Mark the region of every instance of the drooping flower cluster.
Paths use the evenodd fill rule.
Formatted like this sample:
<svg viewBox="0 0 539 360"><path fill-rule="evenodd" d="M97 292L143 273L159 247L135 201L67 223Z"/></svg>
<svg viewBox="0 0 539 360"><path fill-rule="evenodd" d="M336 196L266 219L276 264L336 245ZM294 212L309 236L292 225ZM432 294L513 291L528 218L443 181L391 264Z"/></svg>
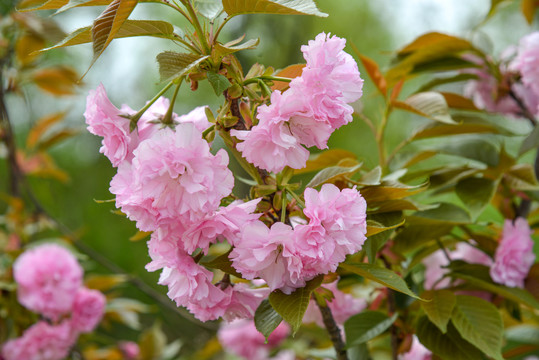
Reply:
<svg viewBox="0 0 539 360"><path fill-rule="evenodd" d="M529 271L535 260L535 255L533 252L533 241L531 238L531 231L526 220L522 218L517 218L513 223L510 219L505 221L502 238L495 253L495 260L493 265L489 271L493 281L511 287L524 287L524 280L527 276Z"/></svg>
<svg viewBox="0 0 539 360"><path fill-rule="evenodd" d="M259 123L249 131L232 131L231 134L244 141L236 146L248 161L261 168L274 172L279 172L286 166L297 169L305 166L309 153L305 147L317 146L320 150L326 148L328 139L333 131L352 120L353 109L349 104L361 98L363 81L360 77L357 65L351 56L343 51L347 40L321 33L313 40L301 47L306 63L301 76L292 80L289 89L282 94L278 89L271 94L271 104L258 107L258 117Z"/></svg>
<svg viewBox="0 0 539 360"><path fill-rule="evenodd" d="M93 331L99 323L103 315L106 302L105 296L98 291L89 289L82 286L83 271L76 259L67 249L55 244L46 244L26 251L16 261L13 268L15 281L19 284L17 293L19 302L27 308L40 314L53 323L42 320L27 329L21 337L7 342L2 349L2 355L6 360L27 359L57 360L65 358L80 334Z"/></svg>
<svg viewBox="0 0 539 360"><path fill-rule="evenodd" d="M240 357L248 360L252 359L263 360L270 359L269 353L271 349L276 347L290 334L290 327L283 321L271 334L266 342L264 337L256 328L253 320L240 319L227 324L222 325L218 332L218 339L225 350Z"/></svg>
<svg viewBox="0 0 539 360"><path fill-rule="evenodd" d="M101 150L119 170L111 182L110 190L116 197L116 205L143 231L153 232L148 244L151 261L146 268L150 271L162 270L159 283L168 287L168 295L177 305L186 307L200 320L252 318L254 311L271 290L280 289L287 294L319 275L334 271L347 255L360 250L366 238L366 203L356 189L339 190L335 185L325 184L319 192L311 188L305 191L306 206L304 214L310 222L293 227L282 222L274 222L269 228L256 211L260 198L246 202L236 200L226 206L220 205L231 193L234 183L227 153L222 149L213 154L202 134L209 124L202 107L184 116L172 115L173 123L162 128L158 125L170 107L168 100L162 98L148 108L135 125L135 112L126 106L118 109L109 102L103 87L90 94L85 115L90 132L104 137ZM249 161L268 170L279 171L289 164L296 168L304 167L309 152L303 145L325 148L331 132L352 120L353 109L349 104L361 96L362 80L353 58L344 52L345 40L321 34L302 49L307 63L301 77L293 80L288 91L272 93L272 104L258 107L259 124L250 131L230 133L246 140L237 147ZM249 287L245 282L234 283L227 274L222 280L214 279L214 273L198 262L202 255L208 255L211 245L225 240L234 248L229 256L233 267L247 280L262 279L263 285ZM265 165L258 160L269 157L270 161Z"/></svg>
<svg viewBox="0 0 539 360"><path fill-rule="evenodd" d="M265 280L271 290L279 289L285 293L291 293L294 289L304 286L305 282L320 274L325 274L335 270L340 262L344 261L346 255L359 251L366 239L366 203L356 189L345 189L341 191L333 184L324 184L319 192L310 188L305 189L305 206L304 213L309 219L309 224L299 224L295 228L279 222L274 224L269 228L260 221L252 223L245 227L240 240L235 243L235 247L230 256L236 269L247 279L261 278Z"/></svg>
<svg viewBox="0 0 539 360"><path fill-rule="evenodd" d="M161 129L152 120L163 118L169 106L168 100L162 98L152 105L140 119L134 132L102 132L97 130L110 123L113 128L129 129L130 120L119 115L135 113L124 105L121 111L112 105L101 87L88 97L86 116L90 131L104 137L102 151L105 155L115 152L112 148L121 148L121 157L109 157L112 163L118 167L118 172L112 180L110 191L116 195L116 204L130 219L134 220L141 231L154 231L148 244L152 261L146 268L150 271L162 270L159 283L169 287L168 295L180 306L185 306L202 321L219 318L252 317L260 302L267 294L267 289L251 289L241 284L220 287L213 284L213 273L195 262L191 256L198 248L206 252L212 243L226 239L233 244L245 224L255 221L260 215L253 213L259 200L247 202L236 201L225 207L220 206L221 200L230 194L234 185L232 173L228 168L228 156L224 149L212 155L209 145L202 137L202 132L209 125L202 106L183 116L172 115L176 123L174 130L168 127Z"/></svg>

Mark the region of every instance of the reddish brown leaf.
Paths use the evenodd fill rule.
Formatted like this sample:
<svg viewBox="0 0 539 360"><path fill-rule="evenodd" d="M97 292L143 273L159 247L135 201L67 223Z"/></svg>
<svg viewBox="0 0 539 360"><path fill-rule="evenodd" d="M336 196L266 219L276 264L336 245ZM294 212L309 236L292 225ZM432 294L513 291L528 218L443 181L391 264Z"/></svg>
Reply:
<svg viewBox="0 0 539 360"><path fill-rule="evenodd" d="M371 79L380 92L385 96L387 95L387 82L385 78L381 72L378 65L375 61L368 57L361 54L360 53L356 46L352 42L351 46L356 54L360 59L368 74Z"/></svg>
<svg viewBox="0 0 539 360"><path fill-rule="evenodd" d="M43 90L54 95L70 95L74 94L76 85L78 81L78 74L71 67L63 66L59 66L55 67L47 68L35 72L33 77L35 84Z"/></svg>
<svg viewBox="0 0 539 360"><path fill-rule="evenodd" d="M27 147L31 149L35 147L40 139L43 135L51 126L60 121L64 118L65 114L66 113L62 112L46 116L38 120L34 126L33 126L28 135L26 145L27 143Z"/></svg>
<svg viewBox="0 0 539 360"><path fill-rule="evenodd" d="M275 75L281 77L291 78L295 78L301 76L303 69L305 66L305 64L295 64L287 67L276 73ZM273 86L271 87L272 91L279 90L283 91L282 90L286 89L289 85L289 83L287 82L275 81Z"/></svg>

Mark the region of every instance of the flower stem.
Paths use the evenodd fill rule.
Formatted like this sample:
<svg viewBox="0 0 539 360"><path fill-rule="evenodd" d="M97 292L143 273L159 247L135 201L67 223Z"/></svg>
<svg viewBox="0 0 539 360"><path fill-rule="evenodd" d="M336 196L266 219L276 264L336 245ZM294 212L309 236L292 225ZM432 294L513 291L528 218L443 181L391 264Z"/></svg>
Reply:
<svg viewBox="0 0 539 360"><path fill-rule="evenodd" d="M189 0L184 2L185 5L189 13L191 20L192 25L194 26L203 48L204 48L205 54L208 55L211 53L211 49L208 43L199 21L191 0Z"/></svg>
<svg viewBox="0 0 539 360"><path fill-rule="evenodd" d="M252 78L246 79L243 83L243 85L247 85L253 83L257 83L261 80L277 81L286 82L290 82L294 79L289 78L273 76L269 76L263 75L261 76L257 76Z"/></svg>
<svg viewBox="0 0 539 360"><path fill-rule="evenodd" d="M345 345L341 333L341 331L337 325L333 316L331 310L327 305L327 303L321 304L315 298L315 303L316 303L321 313L324 324L327 330L336 352L336 360L348 360L348 357Z"/></svg>
<svg viewBox="0 0 539 360"><path fill-rule="evenodd" d="M171 81L152 98L149 102L134 115L133 116L129 116L129 118L132 122L136 124L142 115L169 89L174 83L175 82Z"/></svg>

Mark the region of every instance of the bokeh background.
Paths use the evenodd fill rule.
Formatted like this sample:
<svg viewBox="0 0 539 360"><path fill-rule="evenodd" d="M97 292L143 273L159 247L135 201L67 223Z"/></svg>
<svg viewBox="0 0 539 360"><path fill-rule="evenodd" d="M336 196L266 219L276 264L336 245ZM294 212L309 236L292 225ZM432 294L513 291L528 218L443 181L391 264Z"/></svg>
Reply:
<svg viewBox="0 0 539 360"><path fill-rule="evenodd" d="M110 180L115 172L106 158L99 153L100 139L86 132L83 115L87 93L102 83L116 107L125 104L137 110L161 88L155 56L164 50L181 50L170 48L170 42L153 38L116 39L86 75L76 95L60 100L46 95L31 87L25 88L25 97L8 97L7 102L18 140L22 143L32 124L43 115L67 109L67 125L81 131L79 135L54 147L51 152L60 167L69 172L70 180L66 183L44 179L30 179L38 197L48 211L80 236L83 242L129 273L140 278L161 293L165 293L166 289L157 285L158 273L147 273L143 266L149 261L145 241L132 242L128 239L136 233L135 225L125 218L114 213L114 203L99 203L93 200L105 200L113 198L108 189ZM354 43L360 52L374 59L384 68L389 62L394 51L425 32L436 31L469 38L486 51L497 55L510 44L517 44L519 38L534 30L524 21L517 2L501 8L488 22L484 20L492 2L488 0L317 0L320 9L330 15L326 18L259 15L239 16L229 23L222 34L223 43L245 34L247 39L260 37L261 42L258 49L242 52L239 56L245 70L257 62L278 68L303 61L300 46L323 31L338 35ZM210 337L211 332L187 320L179 314L155 305L152 312L143 321L148 324L159 317L169 337L182 339L187 350L198 348ZM367 127L357 118L353 123L341 128L331 137L330 146L350 150L357 154L367 168L373 167L377 159L373 137ZM215 111L223 99L216 97L207 83L201 83L197 92L191 92L186 85L181 91L174 110L178 113L186 113L196 106L208 105ZM92 46L87 44L47 53L44 62L69 64L82 73L86 72L92 57ZM90 25L103 9L97 8L76 8L55 17L64 31L68 33L78 28ZM150 3L138 5L130 19L164 19L181 28L186 23L166 7ZM365 76L364 95L357 107L376 118L382 107L373 86ZM402 118L393 120L388 130L389 140L395 142L415 125L405 114ZM135 287L127 286L123 289L128 295L150 304L154 301ZM0 183L4 192L6 184L5 167L1 167ZM112 329L125 332L124 337L136 339L137 333L133 331ZM103 268L96 267L90 270L106 272ZM52 12L42 12L40 16L51 16ZM349 45L346 51L353 53Z"/></svg>

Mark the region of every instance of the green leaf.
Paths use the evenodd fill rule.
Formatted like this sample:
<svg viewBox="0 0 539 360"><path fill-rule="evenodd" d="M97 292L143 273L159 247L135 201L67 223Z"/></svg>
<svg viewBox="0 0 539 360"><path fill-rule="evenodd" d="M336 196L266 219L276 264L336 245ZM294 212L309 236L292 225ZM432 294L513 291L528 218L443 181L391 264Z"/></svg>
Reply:
<svg viewBox="0 0 539 360"><path fill-rule="evenodd" d="M223 7L230 17L241 14L254 13L276 14L305 15L313 15L321 17L327 17L328 14L319 11L314 1L310 0L230 0L223 0Z"/></svg>
<svg viewBox="0 0 539 360"><path fill-rule="evenodd" d="M502 296L515 302L524 304L535 309L539 309L539 302L526 290L518 288L512 288L495 284L489 281L479 278L477 272L469 273L456 271L452 271L449 276L465 280L466 282L479 288Z"/></svg>
<svg viewBox="0 0 539 360"><path fill-rule="evenodd" d="M92 65L97 60L109 44L115 38L116 34L127 19L138 3L139 0L113 0L94 22L91 32L92 32L92 36L94 55L92 61Z"/></svg>
<svg viewBox="0 0 539 360"><path fill-rule="evenodd" d="M471 177L459 181L456 186L456 193L461 200L466 206L470 214L473 222L475 221L492 199L495 193L498 181L493 181L489 179Z"/></svg>
<svg viewBox="0 0 539 360"><path fill-rule="evenodd" d="M345 330L347 347L351 347L362 344L372 339L386 331L394 322L398 318L398 313L393 314L393 316L389 317L385 314L381 312L365 310L362 312L349 318L344 325Z"/></svg>
<svg viewBox="0 0 539 360"><path fill-rule="evenodd" d="M372 202L379 202L398 199L414 195L427 189L430 183L426 182L415 186L409 186L396 181L383 181L380 185L374 186L367 186L360 190L361 194L369 204Z"/></svg>
<svg viewBox="0 0 539 360"><path fill-rule="evenodd" d="M191 70L203 61L207 59L210 56L202 56L186 53L179 53L170 51L166 51L157 55L156 59L159 65L159 72L162 81L166 81L178 79L187 74Z"/></svg>
<svg viewBox="0 0 539 360"><path fill-rule="evenodd" d="M373 264L375 260L377 252L383 247L391 235L393 231L385 231L368 237L363 245L363 249L366 253L369 261L369 263Z"/></svg>
<svg viewBox="0 0 539 360"><path fill-rule="evenodd" d="M350 167L336 166L328 167L322 170L316 174L306 186L313 188L322 184L334 181L342 177L347 175L351 175L356 172L361 168L361 164Z"/></svg>
<svg viewBox="0 0 539 360"><path fill-rule="evenodd" d="M344 270L364 277L365 278L375 281L385 286L419 300L424 300L411 291L404 280L394 272L388 269L371 264L359 263L361 264L348 264L342 263L338 266Z"/></svg>
<svg viewBox="0 0 539 360"><path fill-rule="evenodd" d="M60 13L75 7L86 6L95 6L106 5L110 4L113 0L70 0L65 5L58 9L54 15L56 15Z"/></svg>
<svg viewBox="0 0 539 360"><path fill-rule="evenodd" d="M210 20L214 19L220 14L223 9L223 5L221 0L195 0L195 6L198 13Z"/></svg>
<svg viewBox="0 0 539 360"><path fill-rule="evenodd" d="M140 350L140 360L152 360L161 358L162 352L166 344L166 336L162 330L160 325L156 322L151 328L145 331L141 334L139 342Z"/></svg>
<svg viewBox="0 0 539 360"><path fill-rule="evenodd" d="M346 150L338 149L330 149L319 153L311 155L304 168L296 170L294 170L294 174L299 174L306 173L323 169L332 166L337 165L341 160L349 158L351 159L355 159L357 158L356 154Z"/></svg>
<svg viewBox="0 0 539 360"><path fill-rule="evenodd" d="M467 67L478 67L474 63L463 60L460 56L461 52L469 51L478 52L470 42L464 39L436 32L430 32L419 37L399 51L396 63L386 74L386 78L390 86L413 73L432 70L434 69L445 70Z"/></svg>
<svg viewBox="0 0 539 360"><path fill-rule="evenodd" d="M503 180L511 189L515 190L530 191L539 190L539 183L536 177L534 168L529 164L517 164L512 167L504 174Z"/></svg>
<svg viewBox="0 0 539 360"><path fill-rule="evenodd" d="M271 305L277 312L292 328L293 335L295 335L301 325L303 317L308 306L312 292L319 287L323 279L323 274L306 283L305 287L297 289L289 295L285 294L278 289L269 294L269 302Z"/></svg>
<svg viewBox="0 0 539 360"><path fill-rule="evenodd" d="M218 96L222 95L224 91L230 87L232 85L228 79L224 76L220 74L213 72L208 71L207 74L208 81L209 81L216 95Z"/></svg>
<svg viewBox="0 0 539 360"><path fill-rule="evenodd" d="M465 74L458 74L454 76L444 77L440 78L436 78L430 81L419 88L417 92L422 92L427 91L437 86L452 83L471 80L478 79L478 76L473 74L469 74L463 73Z"/></svg>
<svg viewBox="0 0 539 360"><path fill-rule="evenodd" d="M451 323L449 323L447 334L443 334L435 325L430 322L426 316L422 316L417 323L417 329L416 333L420 342L435 354L443 359L460 360L477 360L482 358L482 354L479 350L462 338Z"/></svg>
<svg viewBox="0 0 539 360"><path fill-rule="evenodd" d="M432 124L420 130L413 135L411 139L416 140L437 137L456 135L469 134L488 133L497 134L501 133L499 129L492 125L486 124L476 124L471 123L467 124Z"/></svg>
<svg viewBox="0 0 539 360"><path fill-rule="evenodd" d="M431 209L417 212L407 218L411 224L418 225L434 225L442 223L456 225L463 224L467 224L471 222L471 220L467 212L458 206L450 203L441 203L438 207Z"/></svg>
<svg viewBox="0 0 539 360"><path fill-rule="evenodd" d="M169 23L164 21L144 20L126 20L118 31L114 37L115 39L139 36L149 36L163 38L173 38L174 27ZM92 42L91 31L91 27L85 27L76 30L67 36L60 42L51 47L40 50L41 51L47 51L53 49L70 46Z"/></svg>
<svg viewBox="0 0 539 360"><path fill-rule="evenodd" d="M499 149L492 142L480 137L469 137L465 138L457 138L451 139L451 142L443 142L433 148L436 149L440 152L445 154L457 156L474 160L481 162L493 167L497 166L499 162Z"/></svg>
<svg viewBox="0 0 539 360"><path fill-rule="evenodd" d="M240 45L235 45L235 41L222 45L220 43L216 43L214 46L214 55L220 58L228 54L231 54L239 51L251 49L255 49L261 40L257 39L251 39ZM243 39L244 35L240 38Z"/></svg>
<svg viewBox="0 0 539 360"><path fill-rule="evenodd" d="M494 15L499 5L510 2L512 0L491 0L491 5L488 13L486 19L487 19Z"/></svg>
<svg viewBox="0 0 539 360"><path fill-rule="evenodd" d="M367 220L367 237L389 230L394 229L404 224L405 220L402 215L402 211L396 211L394 212L389 212L385 213L373 214L368 215Z"/></svg>
<svg viewBox="0 0 539 360"><path fill-rule="evenodd" d="M539 326L530 324L521 324L519 325L513 326L505 331L505 336L508 341L511 341L524 344L528 344L539 345Z"/></svg>
<svg viewBox="0 0 539 360"><path fill-rule="evenodd" d="M368 204L369 208L368 212L371 213L377 213L375 214L382 213L391 212L405 210L414 210L418 211L424 208L424 205L420 205L413 202L409 200L400 199L391 200L378 202L371 202Z"/></svg>
<svg viewBox="0 0 539 360"><path fill-rule="evenodd" d="M453 224L447 224L434 222L431 224L417 224L419 225L410 224L398 233L394 240L394 244L392 250L396 252L405 254L414 250L428 242L442 237L450 233L454 226ZM408 217L406 221L410 220Z"/></svg>
<svg viewBox="0 0 539 360"><path fill-rule="evenodd" d="M501 315L496 307L492 304L478 297L462 295L456 296L456 305L453 311L451 320L453 324L462 337L482 351L487 355L497 359L503 359L501 352L503 336L503 323Z"/></svg>
<svg viewBox="0 0 539 360"><path fill-rule="evenodd" d="M362 185L368 185L372 186L379 185L381 184L382 170L380 166L377 166L362 176L357 182Z"/></svg>
<svg viewBox="0 0 539 360"><path fill-rule="evenodd" d="M539 127L536 126L533 130L524 140L519 150L519 156L520 156L529 151L533 149L537 149L539 146Z"/></svg>
<svg viewBox="0 0 539 360"><path fill-rule="evenodd" d="M237 277L242 279L242 275L232 266L232 262L229 258L229 256L232 251L232 249L227 252L209 261L200 262L202 263L200 264L213 269L218 269L226 273Z"/></svg>
<svg viewBox="0 0 539 360"><path fill-rule="evenodd" d="M421 93L417 93L409 97L403 102L397 101L393 102L393 106L400 109L408 111L439 122L454 124L456 123L451 117L449 113L449 108L443 95L437 92L423 92Z"/></svg>
<svg viewBox="0 0 539 360"><path fill-rule="evenodd" d="M456 296L452 291L446 290L436 290L432 291L428 291L422 294L422 297L428 300L432 300L429 302L421 302L422 307L431 322L435 324L444 334L447 332L447 326L452 315L453 310L456 304Z"/></svg>
<svg viewBox="0 0 539 360"><path fill-rule="evenodd" d="M369 353L369 350L366 344L360 344L362 345L355 346L348 349L347 348L347 352L349 359L350 360L368 360L372 359Z"/></svg>
<svg viewBox="0 0 539 360"><path fill-rule="evenodd" d="M261 303L255 312L254 320L256 328L259 332L263 334L266 340L267 341L272 332L276 329L283 319L275 310L270 304L269 300L265 299Z"/></svg>

